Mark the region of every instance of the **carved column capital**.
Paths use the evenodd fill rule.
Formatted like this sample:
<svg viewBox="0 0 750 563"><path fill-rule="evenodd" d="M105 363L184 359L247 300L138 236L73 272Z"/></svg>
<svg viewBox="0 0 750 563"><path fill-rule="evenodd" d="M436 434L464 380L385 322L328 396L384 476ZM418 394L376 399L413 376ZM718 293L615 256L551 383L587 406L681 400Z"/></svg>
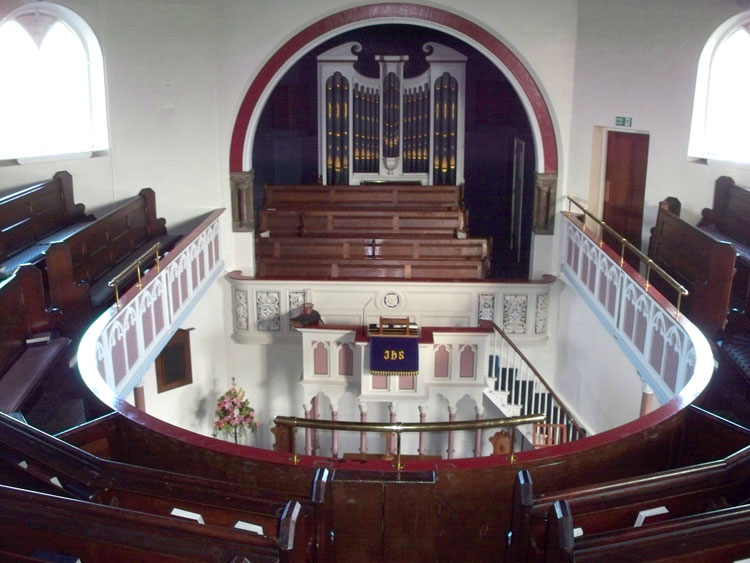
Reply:
<svg viewBox="0 0 750 563"><path fill-rule="evenodd" d="M254 230L254 208L253 201L254 171L233 172L230 173L230 183L232 208L233 232L245 232Z"/></svg>
<svg viewBox="0 0 750 563"><path fill-rule="evenodd" d="M557 184L558 178L556 173L537 173L535 179L534 202L533 232L537 234L554 234L554 220Z"/></svg>

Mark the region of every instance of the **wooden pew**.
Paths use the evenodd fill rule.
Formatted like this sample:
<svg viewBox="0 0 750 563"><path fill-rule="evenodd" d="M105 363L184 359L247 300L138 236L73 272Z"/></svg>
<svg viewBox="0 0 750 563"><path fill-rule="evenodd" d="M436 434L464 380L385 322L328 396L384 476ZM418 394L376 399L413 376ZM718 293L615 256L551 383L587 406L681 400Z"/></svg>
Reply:
<svg viewBox="0 0 750 563"><path fill-rule="evenodd" d="M465 230L465 216L463 211L393 210L378 209L370 210L355 209L347 210L315 209L311 210L276 209L262 209L260 213L260 232L269 231L272 236L297 235L310 236L334 234L341 236L354 236L358 235L371 236L398 234L402 236L425 235L452 237Z"/></svg>
<svg viewBox="0 0 750 563"><path fill-rule="evenodd" d="M270 562L302 560L299 556L292 558L294 547L282 546L274 539L244 531L199 524L192 521L154 515L76 500L0 485L0 499L3 509L0 513L0 549L8 553L31 557L40 551L76 557L82 561L145 561L149 562L190 561L236 561Z"/></svg>
<svg viewBox="0 0 750 563"><path fill-rule="evenodd" d="M698 225L710 235L718 239L732 244L737 253L737 271L732 293L732 308L741 313L750 313L750 191L735 184L733 179L723 175L716 180L714 192L713 208L702 210L702 218Z"/></svg>
<svg viewBox="0 0 750 563"><path fill-rule="evenodd" d="M378 258L404 260L431 259L458 259L463 258L485 260L489 258L488 239L474 238L441 238L429 237L417 238L383 237L379 238L359 237L314 237L290 237L256 238L256 257L261 258L316 258L329 259L352 258L357 259Z"/></svg>
<svg viewBox="0 0 750 563"><path fill-rule="evenodd" d="M557 491L534 496L531 477L527 471L520 471L515 483L511 534L508 554L513 561L537 557L546 549L545 544L551 533L550 527L556 514L552 507L563 498L574 515L573 522L585 536L633 527L642 511L664 508L669 519L693 515L729 505L746 502L750 486L750 445L724 459L639 477Z"/></svg>
<svg viewBox="0 0 750 563"><path fill-rule="evenodd" d="M282 258L257 258L257 276L271 278L365 279L378 278L389 278L435 280L477 280L485 278L487 271L487 261L479 259L413 259L409 260L389 259L339 259L301 258L293 260Z"/></svg>
<svg viewBox="0 0 750 563"><path fill-rule="evenodd" d="M154 245L159 244L158 251L160 255L170 250L180 237L167 235L165 220L156 218L155 193L148 187L132 198L64 240L51 244L46 254L47 275L49 282L51 303L63 311L67 330L74 332L97 310L114 302L114 288L109 285L110 281L132 267L133 263L141 258L143 267L150 267L155 258ZM133 269L128 280L133 281L136 275Z"/></svg>
<svg viewBox="0 0 750 563"><path fill-rule="evenodd" d="M646 524L640 527L614 530L597 534L574 537L575 515L565 501L556 501L550 512L551 523L544 558L544 562L627 561L733 561L742 559L750 553L750 504L714 510L665 521Z"/></svg>
<svg viewBox="0 0 750 563"><path fill-rule="evenodd" d="M240 522L262 527L262 535L281 541L284 533L293 535L284 540L298 545L301 554L312 548L315 526L312 503L307 499L292 500L297 503L294 530L279 530L279 517L290 502L289 496L270 490L104 460L4 415L0 415L0 473L3 477L3 483L67 497L167 517L179 517L180 510L200 515L205 524L232 529Z"/></svg>
<svg viewBox="0 0 750 563"><path fill-rule="evenodd" d="M93 216L85 214L84 204L74 204L72 178L68 172L64 171L55 174L52 179L31 185L0 198L0 277L8 277L19 266L24 263L40 264L44 258L44 252L52 241L63 239L81 228L88 222L93 220Z"/></svg>
<svg viewBox="0 0 750 563"><path fill-rule="evenodd" d="M25 265L19 268L13 276L0 283L0 376L0 412L10 413L18 410L45 378L56 369L67 368L69 339L53 335L59 324L59 311L46 309L41 272L35 266ZM40 335L39 342L31 344L26 341L34 335Z"/></svg>
<svg viewBox="0 0 750 563"><path fill-rule="evenodd" d="M689 291L688 297L682 300L681 311L710 338L714 338L725 325L729 308L730 298L735 265L735 251L729 243L717 240L698 228L686 222L660 205L655 226L651 231L648 255L654 262L665 270ZM664 295L676 304L676 292L656 274L651 274L651 283Z"/></svg>
<svg viewBox="0 0 750 563"><path fill-rule="evenodd" d="M453 210L461 209L463 202L463 188L459 186L426 186L407 184L392 184L384 185L375 184L358 186L326 185L266 185L264 207L281 209L296 208L374 208Z"/></svg>

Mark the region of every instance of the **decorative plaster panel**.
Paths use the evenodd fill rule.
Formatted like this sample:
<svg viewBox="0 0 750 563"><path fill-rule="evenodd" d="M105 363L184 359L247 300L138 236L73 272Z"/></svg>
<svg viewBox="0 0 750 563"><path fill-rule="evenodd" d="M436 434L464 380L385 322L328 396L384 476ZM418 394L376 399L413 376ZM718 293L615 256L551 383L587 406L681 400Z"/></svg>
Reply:
<svg viewBox="0 0 750 563"><path fill-rule="evenodd" d="M503 320L503 330L509 334L524 334L526 331L528 295L504 295Z"/></svg>
<svg viewBox="0 0 750 563"><path fill-rule="evenodd" d="M259 331L278 331L281 329L280 316L280 292L276 291L258 291L256 294L256 311L257 327Z"/></svg>

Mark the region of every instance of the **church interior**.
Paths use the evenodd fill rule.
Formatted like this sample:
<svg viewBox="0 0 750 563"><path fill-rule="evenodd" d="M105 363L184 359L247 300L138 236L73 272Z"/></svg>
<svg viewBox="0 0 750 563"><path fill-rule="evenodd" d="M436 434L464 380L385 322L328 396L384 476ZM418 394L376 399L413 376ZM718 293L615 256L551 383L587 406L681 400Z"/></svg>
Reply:
<svg viewBox="0 0 750 563"><path fill-rule="evenodd" d="M0 10L0 270L0 558L9 561L750 561L750 158L747 63L750 58L750 5L747 0L571 0L526 2L473 0L463 5L388 2L199 0L1 0Z"/></svg>

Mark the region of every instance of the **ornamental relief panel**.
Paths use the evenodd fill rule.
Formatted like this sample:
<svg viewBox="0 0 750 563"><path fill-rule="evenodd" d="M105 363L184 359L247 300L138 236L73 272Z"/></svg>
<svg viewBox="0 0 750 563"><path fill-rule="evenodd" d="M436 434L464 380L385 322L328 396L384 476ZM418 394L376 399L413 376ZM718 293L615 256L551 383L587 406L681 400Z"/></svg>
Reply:
<svg viewBox="0 0 750 563"><path fill-rule="evenodd" d="M505 295L503 306L503 330L509 334L525 334L526 330L527 316L527 309L528 295Z"/></svg>
<svg viewBox="0 0 750 563"><path fill-rule="evenodd" d="M270 291L262 292L260 291L256 293L256 315L257 329L260 331L279 331L281 327L280 316L280 292L274 291Z"/></svg>
<svg viewBox="0 0 750 563"><path fill-rule="evenodd" d="M546 333L548 324L549 304L549 294L538 294L536 300L535 330L536 334Z"/></svg>
<svg viewBox="0 0 750 563"><path fill-rule="evenodd" d="M234 289L233 294L233 311L234 325L236 330L249 330L248 292L240 289Z"/></svg>

